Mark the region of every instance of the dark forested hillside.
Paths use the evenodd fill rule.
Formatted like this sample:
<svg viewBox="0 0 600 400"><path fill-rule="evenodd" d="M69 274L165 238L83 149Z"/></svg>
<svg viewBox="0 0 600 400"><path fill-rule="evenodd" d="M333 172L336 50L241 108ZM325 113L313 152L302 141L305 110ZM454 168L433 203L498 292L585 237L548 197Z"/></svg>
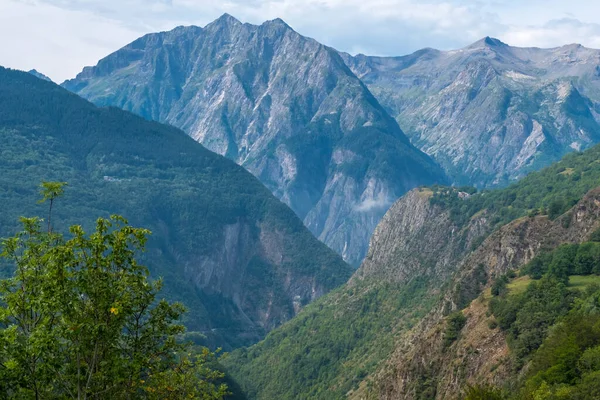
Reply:
<svg viewBox="0 0 600 400"><path fill-rule="evenodd" d="M40 181L68 181L64 196L55 204L52 221L56 231L64 231L70 224L86 222L93 227L95 217L116 213L125 216L132 225L149 228L152 232L143 261L149 267L152 277L164 277L164 293L169 299L183 301L190 309L186 322L190 330L200 331L208 336L207 343L230 347L257 341L268 331L294 316L301 307L346 281L350 274L350 267L337 255L313 237L291 210L277 199L253 176L232 162L209 151L177 129L146 120L115 108L99 108L52 83L41 80L30 74L0 68L0 226L0 236L8 236L18 230L18 216L45 215L46 209L36 204Z"/></svg>

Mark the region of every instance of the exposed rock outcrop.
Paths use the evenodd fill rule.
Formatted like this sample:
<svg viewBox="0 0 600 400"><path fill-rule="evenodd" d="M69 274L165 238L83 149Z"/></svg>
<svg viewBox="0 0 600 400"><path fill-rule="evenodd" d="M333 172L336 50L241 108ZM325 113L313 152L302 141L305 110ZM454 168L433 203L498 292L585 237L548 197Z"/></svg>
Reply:
<svg viewBox="0 0 600 400"><path fill-rule="evenodd" d="M351 282L358 279L373 278L387 281L406 282L418 276L431 275L436 282L443 282L454 273L456 260L460 259L482 235L486 235L491 227L485 211L473 217L466 226L459 226L452 221L449 211L440 206L433 205L430 200L433 193L429 188L411 190L391 207L377 227L372 237L368 254L360 268L354 275Z"/></svg>

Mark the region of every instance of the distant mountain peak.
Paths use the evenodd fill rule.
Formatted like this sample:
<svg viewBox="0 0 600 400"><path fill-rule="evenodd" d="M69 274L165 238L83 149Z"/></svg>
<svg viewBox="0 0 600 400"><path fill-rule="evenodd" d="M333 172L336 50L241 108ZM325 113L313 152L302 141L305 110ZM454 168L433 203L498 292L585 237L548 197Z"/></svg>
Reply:
<svg viewBox="0 0 600 400"><path fill-rule="evenodd" d="M291 28L284 20L280 18L275 18L277 19L270 20L265 22L264 24L269 25L277 25L286 27L291 29Z"/></svg>
<svg viewBox="0 0 600 400"><path fill-rule="evenodd" d="M167 33L172 33L179 34L187 32L191 32L195 31L197 33L201 33L203 29L200 27L193 25L181 25L176 27Z"/></svg>
<svg viewBox="0 0 600 400"><path fill-rule="evenodd" d="M31 69L33 70L28 71L28 73L35 76L40 79L52 82L52 80L47 76L41 73L35 69Z"/></svg>
<svg viewBox="0 0 600 400"><path fill-rule="evenodd" d="M214 21L208 24L207 26L213 26L211 25L220 26L231 26L244 25L244 23L239 20L231 15L226 13ZM273 27L286 29L293 30L284 20L280 18L275 19L266 21L260 25L250 24L245 24L253 26Z"/></svg>
<svg viewBox="0 0 600 400"><path fill-rule="evenodd" d="M581 44L577 43L572 43L563 46L562 45L560 49L572 51L588 50L588 48L587 48Z"/></svg>
<svg viewBox="0 0 600 400"><path fill-rule="evenodd" d="M226 13L224 13L224 14L213 22L213 23L218 24L224 24L235 25L242 24L242 22L237 19L230 14Z"/></svg>
<svg viewBox="0 0 600 400"><path fill-rule="evenodd" d="M489 36L487 36L467 47L472 49L479 48L491 48L508 47L508 45L500 40L496 38L493 38Z"/></svg>

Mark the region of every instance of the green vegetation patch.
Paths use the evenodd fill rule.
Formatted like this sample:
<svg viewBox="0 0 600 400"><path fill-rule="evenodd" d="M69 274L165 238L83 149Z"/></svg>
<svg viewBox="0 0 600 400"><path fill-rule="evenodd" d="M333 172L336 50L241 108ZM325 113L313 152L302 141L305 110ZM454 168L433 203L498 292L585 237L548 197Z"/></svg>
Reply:
<svg viewBox="0 0 600 400"><path fill-rule="evenodd" d="M580 200L586 193L600 185L600 144L582 152L569 153L560 161L542 170L530 174L518 182L500 190L484 190L479 192L474 188L450 188L436 185L432 188L435 193L431 200L432 204L439 204L448 208L454 221L459 224L464 224L474 215L484 209L491 213L493 225L500 226L523 216L540 214L547 215L551 218L556 218L568 210ZM459 191L471 193L470 197L462 199L457 196Z"/></svg>
<svg viewBox="0 0 600 400"><path fill-rule="evenodd" d="M529 285L533 280L528 276L524 276L515 279L509 283L507 285L508 290L510 295L516 295L524 293L527 289Z"/></svg>
<svg viewBox="0 0 600 400"><path fill-rule="evenodd" d="M498 290L489 303L489 307L500 328L506 332L516 371L527 365L524 378L514 384L512 390L501 394L504 399L573 399L589 400L599 398L600 390L600 313L600 243L587 242L579 244L564 244L551 251L539 255L523 268L522 276L512 280L506 276L497 278L494 285L507 290ZM498 389L478 387L466 390L466 399L477 399L479 395L485 396L486 391L499 394Z"/></svg>
<svg viewBox="0 0 600 400"><path fill-rule="evenodd" d="M574 289L581 290L587 290L592 287L596 285L600 285L600 276L596 275L588 275L586 276L577 275L569 277L569 287Z"/></svg>
<svg viewBox="0 0 600 400"><path fill-rule="evenodd" d="M444 333L444 348L448 347L457 340L461 331L465 325L467 321L467 319L462 312L459 311L450 315L447 319L446 325L446 329Z"/></svg>

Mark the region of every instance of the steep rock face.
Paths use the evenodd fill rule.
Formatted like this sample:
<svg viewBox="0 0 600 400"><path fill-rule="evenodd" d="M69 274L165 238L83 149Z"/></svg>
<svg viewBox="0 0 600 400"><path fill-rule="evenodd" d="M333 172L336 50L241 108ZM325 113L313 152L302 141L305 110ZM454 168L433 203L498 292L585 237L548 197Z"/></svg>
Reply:
<svg viewBox="0 0 600 400"><path fill-rule="evenodd" d="M360 400L383 399L387 400L410 399L458 399L465 384L479 385L486 384L500 385L513 378L509 358L509 350L504 332L499 329L491 330L487 324L494 318L487 315L488 311L488 302L476 300L462 311L467 320L458 341L448 348L444 347L444 333L446 326L446 320L429 321L425 329L422 323L413 331L401 338L402 350L398 348L394 355L367 384L363 382L360 389L350 395L349 399Z"/></svg>
<svg viewBox="0 0 600 400"><path fill-rule="evenodd" d="M321 259L321 268L325 270L332 267L331 276L326 271L302 271L303 265L296 265L291 254L302 251L291 242L295 239L286 232L270 223L252 223L246 220L241 220L234 224L225 225L219 233L220 239L213 244L212 249L208 254L199 254L191 260L181 260L181 267L186 277L208 298L222 303L226 313L221 315L219 310L207 310L210 315L210 329L217 333L224 330L223 336L229 336L227 325L233 319L239 326L239 341L231 345L254 343L268 332L294 317L304 306L320 297L334 287L343 282L348 275L348 267L342 267L334 257ZM308 240L307 246L315 245ZM328 262L334 263L329 266L324 264Z"/></svg>
<svg viewBox="0 0 600 400"><path fill-rule="evenodd" d="M140 256L154 278L164 277L164 296L184 303L189 309L185 322L190 330L199 331L208 336L208 343L228 348L251 344L259 340L270 330L293 317L306 304L347 281L352 269L341 258L312 236L293 212L270 193L256 178L234 163L209 151L177 129L141 118L115 108L101 109L52 83L43 81L29 74L0 68L0 153L0 195L3 200L4 212L0 214L0 234L4 237L11 235L18 229L18 217L22 215L46 215L47 209L37 206L39 180L69 182L65 196L57 201L54 218L56 231L65 232L70 224L82 224L89 230L95 217L119 214L129 219L132 225L145 227L153 232L148 241L147 251Z"/></svg>
<svg viewBox="0 0 600 400"><path fill-rule="evenodd" d="M415 186L445 180L442 172L432 160L411 145L393 118L388 115L359 79L351 72L337 52L295 32L281 20L269 21L260 26L244 24L226 15L205 27L179 27L172 31L147 35L100 61L97 66L86 68L74 79L62 85L99 105L112 105L179 127L208 148L233 160L253 173L278 197L292 208L312 232L351 263L358 264L366 253L369 238L378 221L397 198Z"/></svg>
<svg viewBox="0 0 600 400"><path fill-rule="evenodd" d="M351 281L366 279L378 279L386 281L406 282L418 277L428 275L436 282L440 284L454 272L454 263L463 255L467 253L473 243L488 232L490 228L487 213L483 212L473 218L464 226L457 225L450 219L449 210L431 203L430 199L433 193L429 188L412 190L396 202L385 215L377 227L372 237L368 254L360 268L354 275Z"/></svg>
<svg viewBox="0 0 600 400"><path fill-rule="evenodd" d="M466 384L487 384L501 385L512 373L505 335L501 330L490 329L488 323L491 319L487 314L487 297L472 300L489 287L494 278L524 266L543 249L552 249L563 243L579 243L588 239L591 233L600 227L600 188L591 191L572 209L553 222L545 216L523 218L507 225L492 234L473 252L468 255L460 264L452 285L438 306L409 333L401 340L393 356L374 377L375 389L370 391L365 384L354 398L400 399L413 399L428 393L430 398L443 399L457 398ZM447 349L443 346L444 316L451 310L463 309L468 322L460 339Z"/></svg>
<svg viewBox="0 0 600 400"><path fill-rule="evenodd" d="M486 38L463 49L444 52L431 49L422 50L408 56L392 58L342 55L349 66L367 85L385 108L394 116L415 145L437 160L457 184L473 184L479 187L501 185L524 176L529 171L539 169L557 160L567 152L584 149L600 141L600 118L598 112L600 101L600 51L573 45L552 49L522 48L511 47L496 39Z"/></svg>

